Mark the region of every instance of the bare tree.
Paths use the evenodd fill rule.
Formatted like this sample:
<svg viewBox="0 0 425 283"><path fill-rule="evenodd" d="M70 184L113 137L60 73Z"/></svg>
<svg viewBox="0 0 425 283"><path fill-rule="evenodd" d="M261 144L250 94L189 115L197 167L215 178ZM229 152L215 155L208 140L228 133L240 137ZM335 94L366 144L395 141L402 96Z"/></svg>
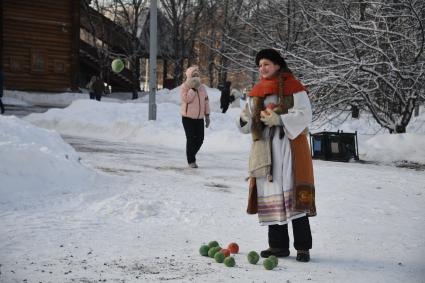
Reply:
<svg viewBox="0 0 425 283"><path fill-rule="evenodd" d="M234 28L231 24L235 20L233 20L235 8L239 6L241 1L217 0L208 0L204 12L205 17L205 22L199 35L198 40L202 46L207 47L203 50L206 60L205 64L207 65L209 81L211 86L216 85L223 85L227 79L228 61L226 57L222 55L226 52L225 34L229 29ZM219 82L216 84L215 79Z"/></svg>
<svg viewBox="0 0 425 283"><path fill-rule="evenodd" d="M315 69L319 68L324 71L325 77L320 78L320 85L324 86L323 91L331 89L334 95L324 92L317 92L319 98L328 96L333 98L321 100L330 105L338 105L343 108L348 105L363 104L370 112L379 124L393 133L404 133L413 113L415 106L424 94L425 69L423 18L415 11L424 11L425 6L422 2L406 1L361 1L357 7L351 3L340 3L337 9L323 10L310 6L305 5L301 8L306 20L311 25L321 44L315 45L315 49L306 50L302 57L309 58ZM317 17L321 18L322 26L316 22ZM320 61L313 59L320 57Z"/></svg>
<svg viewBox="0 0 425 283"><path fill-rule="evenodd" d="M199 42L208 48L205 52L207 53L208 67L208 73L211 85L223 86L228 79L229 73L237 73L248 68L250 55L256 52L248 45L253 37L248 33L247 24L242 20L246 17L243 14L248 12L247 6L252 5L249 1L241 0L232 1L228 0L209 0L206 10L208 20L199 37Z"/></svg>
<svg viewBox="0 0 425 283"><path fill-rule="evenodd" d="M138 98L138 92L140 89L140 76L141 78L140 62L141 58L146 51L146 47L140 39L141 28L148 11L147 6L147 0L113 0L109 6L109 12L113 17L114 21L120 24L131 35L130 39L126 42L121 43L125 53L124 56L129 63L132 74L133 94L133 99Z"/></svg>
<svg viewBox="0 0 425 283"><path fill-rule="evenodd" d="M174 76L176 84L180 84L183 80L183 74L185 59L188 61L188 65L192 64L197 57L194 48L197 37L202 26L204 7L205 9L206 0L161 0L162 10L164 10L166 18L168 19L171 25L171 33L173 45L173 52L172 57L168 59L174 63Z"/></svg>
<svg viewBox="0 0 425 283"><path fill-rule="evenodd" d="M405 132L415 106L419 100L423 100L425 83L424 30L425 2L410 0L374 1L362 0L358 2L329 0L330 1L292 0L281 1L275 0L249 1L245 4L246 13L239 14L245 25L245 30L249 30L249 38L234 37L233 46L247 54L250 49L257 50L268 46L282 51L290 67L309 87L311 94L315 96L314 107L316 115L333 111L347 111L353 105L365 107L381 126L395 133ZM244 57L239 54L232 59L237 61Z"/></svg>

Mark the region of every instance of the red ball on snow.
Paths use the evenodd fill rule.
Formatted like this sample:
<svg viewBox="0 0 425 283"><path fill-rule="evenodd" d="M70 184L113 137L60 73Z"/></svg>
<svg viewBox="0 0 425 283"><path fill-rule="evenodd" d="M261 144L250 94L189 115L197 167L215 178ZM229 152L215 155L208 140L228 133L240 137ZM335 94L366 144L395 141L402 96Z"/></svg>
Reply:
<svg viewBox="0 0 425 283"><path fill-rule="evenodd" d="M230 253L234 254L238 253L239 249L239 247L237 243L232 242L232 243L229 244L227 249L231 252Z"/></svg>
<svg viewBox="0 0 425 283"><path fill-rule="evenodd" d="M230 256L230 252L231 253L229 249L221 249L219 252L223 253L225 256L226 257Z"/></svg>

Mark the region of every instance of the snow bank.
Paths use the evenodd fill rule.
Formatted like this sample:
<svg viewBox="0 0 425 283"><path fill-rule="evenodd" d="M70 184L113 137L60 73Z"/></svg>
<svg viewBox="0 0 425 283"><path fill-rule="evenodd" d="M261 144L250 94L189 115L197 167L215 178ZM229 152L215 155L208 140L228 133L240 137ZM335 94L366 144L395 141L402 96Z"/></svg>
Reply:
<svg viewBox="0 0 425 283"><path fill-rule="evenodd" d="M314 122L310 129L311 133L315 133L325 131L330 131L334 132L339 131L349 132L353 133L357 131L358 137L359 151L360 159L370 161L382 162L386 163L411 162L425 164L425 114L422 110L423 114L417 117L413 117L407 128L407 134L389 134L388 130L384 129L373 119L372 115L364 112L360 114L360 119L355 119L351 117L351 113L336 116L325 117Z"/></svg>
<svg viewBox="0 0 425 283"><path fill-rule="evenodd" d="M71 105L64 109L51 109L45 113L39 114L31 114L24 119L38 126L55 130L62 134L81 136L111 140L121 140L138 143L161 145L173 148L184 148L186 141L180 115L180 86L172 90L165 89L158 91L156 96L157 112L157 121L148 121L148 108L149 96L146 95L136 100L103 99L101 103L86 99L73 101ZM359 150L360 158L365 160L381 162L410 162L425 163L422 148L425 135L425 116L423 108L419 117L413 117L407 129L408 133L413 133L417 135L391 135L376 123L371 115L363 112L358 119L352 119L350 113L343 115L327 116L317 120L310 127L311 132L331 131L358 132ZM250 141L249 136L240 134L235 126L235 121L240 112L240 108L231 108L223 115L220 109L220 90L207 87L212 111L210 128L205 130L205 141L201 151L245 151L249 150ZM78 95L69 94L74 100ZM392 142L383 144L383 139Z"/></svg>
<svg viewBox="0 0 425 283"><path fill-rule="evenodd" d="M68 92L62 93L39 93L35 92L31 93L19 91L6 90L4 94L4 103L8 104L19 105L43 105L50 106L65 107L71 104L73 100L78 99L88 99L89 97L87 93L72 93Z"/></svg>
<svg viewBox="0 0 425 283"><path fill-rule="evenodd" d="M51 109L44 113L36 113L28 115L24 119L38 126L49 129L54 129L62 134L114 140L123 140L131 142L141 142L145 144L162 145L173 148L184 148L186 140L181 120L179 104L174 96L176 92L171 92L158 96L157 113L157 121L148 121L148 103L143 102L146 98L139 99L136 103L99 102L91 100L76 100L68 107L64 109ZM205 143L203 147L203 151L246 151L249 147L249 137L239 133L235 126L235 120L240 110L232 107L227 113L213 112L211 116L211 126L205 132ZM212 99L212 104L218 106L217 99Z"/></svg>
<svg viewBox="0 0 425 283"><path fill-rule="evenodd" d="M366 149L363 159L368 160L386 162L401 162L405 161L425 164L425 135L405 133L407 134L400 134L394 135L386 134L378 135L366 141Z"/></svg>
<svg viewBox="0 0 425 283"><path fill-rule="evenodd" d="M70 145L64 142L58 133L53 131L37 128L29 123L15 117L0 116L0 154L1 160L0 165L1 187L0 185L1 204L12 202L25 198L39 198L51 194L61 195L73 190L81 190L94 173L92 171L80 164L78 155Z"/></svg>

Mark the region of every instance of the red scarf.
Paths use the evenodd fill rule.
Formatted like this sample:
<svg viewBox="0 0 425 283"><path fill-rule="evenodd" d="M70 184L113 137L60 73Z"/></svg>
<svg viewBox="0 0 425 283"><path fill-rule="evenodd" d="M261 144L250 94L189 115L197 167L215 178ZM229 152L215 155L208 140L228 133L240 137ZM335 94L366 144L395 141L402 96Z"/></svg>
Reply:
<svg viewBox="0 0 425 283"><path fill-rule="evenodd" d="M248 95L251 97L265 97L272 94L279 94L279 80L278 76L275 76L271 78L263 78L256 84ZM283 96L288 96L301 91L306 91L306 89L301 83L301 82L296 79L292 73L286 72L282 72L283 84Z"/></svg>

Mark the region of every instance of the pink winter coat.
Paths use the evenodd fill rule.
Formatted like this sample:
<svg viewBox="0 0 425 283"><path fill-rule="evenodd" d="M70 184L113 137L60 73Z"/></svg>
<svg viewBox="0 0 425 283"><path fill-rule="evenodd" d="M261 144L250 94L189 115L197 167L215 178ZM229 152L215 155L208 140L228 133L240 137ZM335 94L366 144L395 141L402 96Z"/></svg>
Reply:
<svg viewBox="0 0 425 283"><path fill-rule="evenodd" d="M204 85L200 85L196 91L188 86L187 81L181 85L181 114L182 116L194 119L204 119L205 115L209 115L210 113L209 101L206 89Z"/></svg>

